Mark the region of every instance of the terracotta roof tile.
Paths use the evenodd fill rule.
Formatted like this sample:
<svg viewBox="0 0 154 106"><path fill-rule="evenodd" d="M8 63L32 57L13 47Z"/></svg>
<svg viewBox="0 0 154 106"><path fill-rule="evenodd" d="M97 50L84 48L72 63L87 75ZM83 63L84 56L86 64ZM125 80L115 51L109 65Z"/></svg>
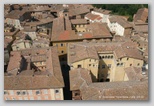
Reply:
<svg viewBox="0 0 154 106"><path fill-rule="evenodd" d="M10 58L9 63L7 69L7 71L9 71L20 68L20 63L22 60L22 58L20 52L12 51L10 55Z"/></svg>
<svg viewBox="0 0 154 106"><path fill-rule="evenodd" d="M142 68L133 67L129 67L124 69L128 78L129 78L129 81L140 80L143 78L142 72Z"/></svg>
<svg viewBox="0 0 154 106"><path fill-rule="evenodd" d="M117 60L118 59L124 57L128 57L132 58L141 59L142 61L143 57L137 49L136 47L137 47L136 43L134 43L130 41L126 41L124 42L109 42L99 43L101 42L95 43L88 43L84 42L76 43L70 43L68 47L68 62L69 64L74 62L82 60L87 58L91 58L98 59L98 54L99 52L103 53L101 52L107 53L105 52L110 53L114 53L114 54Z"/></svg>
<svg viewBox="0 0 154 106"><path fill-rule="evenodd" d="M87 17L89 19L94 20L100 17L99 15L91 14L93 13L89 13L84 16Z"/></svg>
<svg viewBox="0 0 154 106"><path fill-rule="evenodd" d="M148 80L140 81L130 81L112 82L96 82L98 83L93 82L90 80L91 78L89 73L88 70L83 69L79 68L81 69L75 69L70 71L70 87L72 91L75 90L80 90L82 96L82 100L148 100ZM141 98L137 98L138 96L142 96ZM136 98L132 98L133 95ZM82 77L83 75L87 77ZM136 72L138 73L137 70ZM83 72L85 73L80 73ZM88 82L89 80L89 84Z"/></svg>
<svg viewBox="0 0 154 106"><path fill-rule="evenodd" d="M4 79L4 89L9 90L19 90L32 89L55 88L64 87L64 83L60 66L57 52L57 48L55 47L51 47L53 48L47 48L33 49L29 49L22 51L17 52L19 56L15 56L16 58L22 55L26 60L28 56L30 59L32 55L32 59L34 54L35 56L37 52L38 52L43 55L43 54L49 58L44 59L46 60L46 70L43 72L35 72L35 70L21 70L20 74L14 75L5 74ZM15 63L12 63L11 65L11 60L8 67L10 67L12 65L16 66ZM32 54L30 56L26 54L28 53ZM15 58L11 57L10 60L14 59ZM36 59L38 60L39 59L40 61L40 58ZM9 70L12 71L12 68ZM18 63L20 62L15 62ZM26 51L27 53L25 53ZM42 59L41 60L42 62Z"/></svg>
<svg viewBox="0 0 154 106"><path fill-rule="evenodd" d="M118 16L110 16L109 18L110 22L116 22L122 26L122 27L126 28L133 27L133 25L131 24L126 20Z"/></svg>
<svg viewBox="0 0 154 106"><path fill-rule="evenodd" d="M86 19L72 19L70 20L72 24L87 24L88 23Z"/></svg>
<svg viewBox="0 0 154 106"><path fill-rule="evenodd" d="M140 21L145 22L148 17L148 9L146 8L141 8L139 9L138 9L137 13L136 13L134 18L134 22Z"/></svg>
<svg viewBox="0 0 154 106"><path fill-rule="evenodd" d="M90 12L90 11L87 7L81 6L81 7L73 9L70 9L69 12L69 16L73 16L83 14Z"/></svg>

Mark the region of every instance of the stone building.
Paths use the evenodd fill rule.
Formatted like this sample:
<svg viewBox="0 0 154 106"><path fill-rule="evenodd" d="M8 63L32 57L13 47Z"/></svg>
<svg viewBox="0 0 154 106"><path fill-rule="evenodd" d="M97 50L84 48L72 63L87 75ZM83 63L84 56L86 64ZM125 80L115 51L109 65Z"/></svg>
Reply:
<svg viewBox="0 0 154 106"><path fill-rule="evenodd" d="M64 83L60 66L56 47L50 47L46 48L34 49L30 49L19 51L15 51L11 52L10 60L8 66L7 71L4 76L4 99L7 100L62 100L64 99L63 92Z"/></svg>

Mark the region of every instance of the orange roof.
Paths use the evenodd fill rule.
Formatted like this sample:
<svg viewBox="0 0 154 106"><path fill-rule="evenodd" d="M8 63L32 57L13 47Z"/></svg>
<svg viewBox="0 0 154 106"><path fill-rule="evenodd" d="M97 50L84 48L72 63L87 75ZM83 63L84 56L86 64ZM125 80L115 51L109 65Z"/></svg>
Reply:
<svg viewBox="0 0 154 106"><path fill-rule="evenodd" d="M58 38L60 40L68 40L70 36L70 31L63 31Z"/></svg>
<svg viewBox="0 0 154 106"><path fill-rule="evenodd" d="M85 35L84 33L84 38L92 38L93 37L92 34L88 33L86 33Z"/></svg>

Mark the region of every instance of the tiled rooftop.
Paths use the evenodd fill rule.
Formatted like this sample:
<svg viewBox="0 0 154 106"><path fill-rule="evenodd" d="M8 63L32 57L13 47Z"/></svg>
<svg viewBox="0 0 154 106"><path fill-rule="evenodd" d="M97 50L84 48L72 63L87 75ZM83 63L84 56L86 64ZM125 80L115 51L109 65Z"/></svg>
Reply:
<svg viewBox="0 0 154 106"><path fill-rule="evenodd" d="M136 43L130 42L132 41L128 41L126 42L110 42L98 43L100 42L96 43L88 43L84 42L80 43L70 43L68 47L68 60L69 64L74 62L88 58L91 58L98 59L98 55L99 51L101 53L106 52L113 53L115 55L116 59L118 59L124 57L129 57L139 59L143 59L143 57L137 49L136 47L137 47ZM74 53L74 55L70 55L73 53Z"/></svg>
<svg viewBox="0 0 154 106"><path fill-rule="evenodd" d="M146 8L140 8L135 15L133 22L134 20L134 22L141 21L142 22L146 22L146 20L148 17L148 9Z"/></svg>
<svg viewBox="0 0 154 106"><path fill-rule="evenodd" d="M133 81L115 82L102 82L92 83L90 79L91 79L90 75L88 70L80 68L81 69L75 69L70 71L70 88L72 91L75 90L80 90L82 96L82 100L147 100L148 98L148 80L140 81ZM142 98L137 98L137 96L142 96ZM131 98L133 96L136 98ZM87 77L82 77L85 76Z"/></svg>
<svg viewBox="0 0 154 106"><path fill-rule="evenodd" d="M55 47L50 47L52 48L48 48L34 49L33 50L29 49L23 51L15 52L11 52L14 56L10 58L9 66L7 70L8 71L13 71L13 69L19 67L21 58L21 54L24 58L27 58L29 55L30 54L31 61L46 61L46 71L39 72L35 72L32 68L32 70L21 70L21 72L17 74L17 73L13 75L5 74L4 79L4 89L6 90L13 89L18 90L33 89L50 88L64 87L64 84L62 74L60 67L57 51L57 48ZM36 56L38 58L34 58L35 56L37 52L39 52L38 56ZM23 52L28 52L28 56L26 53ZM43 58L41 57L40 59L40 55L44 57ZM15 61L16 61L15 63L11 63ZM16 63L16 65L14 64Z"/></svg>

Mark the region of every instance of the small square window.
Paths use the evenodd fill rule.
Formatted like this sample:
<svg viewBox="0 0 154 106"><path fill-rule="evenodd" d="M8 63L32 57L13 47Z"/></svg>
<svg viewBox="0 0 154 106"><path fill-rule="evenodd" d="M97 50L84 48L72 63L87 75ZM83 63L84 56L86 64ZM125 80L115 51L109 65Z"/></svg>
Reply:
<svg viewBox="0 0 154 106"><path fill-rule="evenodd" d="M140 63L138 63L137 66L140 66Z"/></svg>
<svg viewBox="0 0 154 106"><path fill-rule="evenodd" d="M12 90L8 91L10 92L10 95L14 95L14 91Z"/></svg>
<svg viewBox="0 0 154 106"><path fill-rule="evenodd" d="M102 68L105 68L105 65L102 65Z"/></svg>
<svg viewBox="0 0 154 106"><path fill-rule="evenodd" d="M83 66L79 65L78 64L78 68L81 68Z"/></svg>
<svg viewBox="0 0 154 106"><path fill-rule="evenodd" d="M46 90L48 89L44 90L44 94L48 94L48 90Z"/></svg>
<svg viewBox="0 0 154 106"><path fill-rule="evenodd" d="M34 94L33 93L32 90L29 90L28 93L30 95Z"/></svg>
<svg viewBox="0 0 154 106"><path fill-rule="evenodd" d="M24 95L27 93L24 91L21 93Z"/></svg>
<svg viewBox="0 0 154 106"><path fill-rule="evenodd" d="M91 66L91 64L88 65Z"/></svg>
<svg viewBox="0 0 154 106"><path fill-rule="evenodd" d="M8 94L6 93L8 92L4 91L4 95Z"/></svg>
<svg viewBox="0 0 154 106"><path fill-rule="evenodd" d="M59 90L55 90L55 93L59 93Z"/></svg>
<svg viewBox="0 0 154 106"><path fill-rule="evenodd" d="M19 95L20 95L20 91L17 91L16 94Z"/></svg>
<svg viewBox="0 0 154 106"><path fill-rule="evenodd" d="M40 93L40 91L36 91L36 94L39 95Z"/></svg>
<svg viewBox="0 0 154 106"><path fill-rule="evenodd" d="M64 46L62 43L61 46Z"/></svg>

